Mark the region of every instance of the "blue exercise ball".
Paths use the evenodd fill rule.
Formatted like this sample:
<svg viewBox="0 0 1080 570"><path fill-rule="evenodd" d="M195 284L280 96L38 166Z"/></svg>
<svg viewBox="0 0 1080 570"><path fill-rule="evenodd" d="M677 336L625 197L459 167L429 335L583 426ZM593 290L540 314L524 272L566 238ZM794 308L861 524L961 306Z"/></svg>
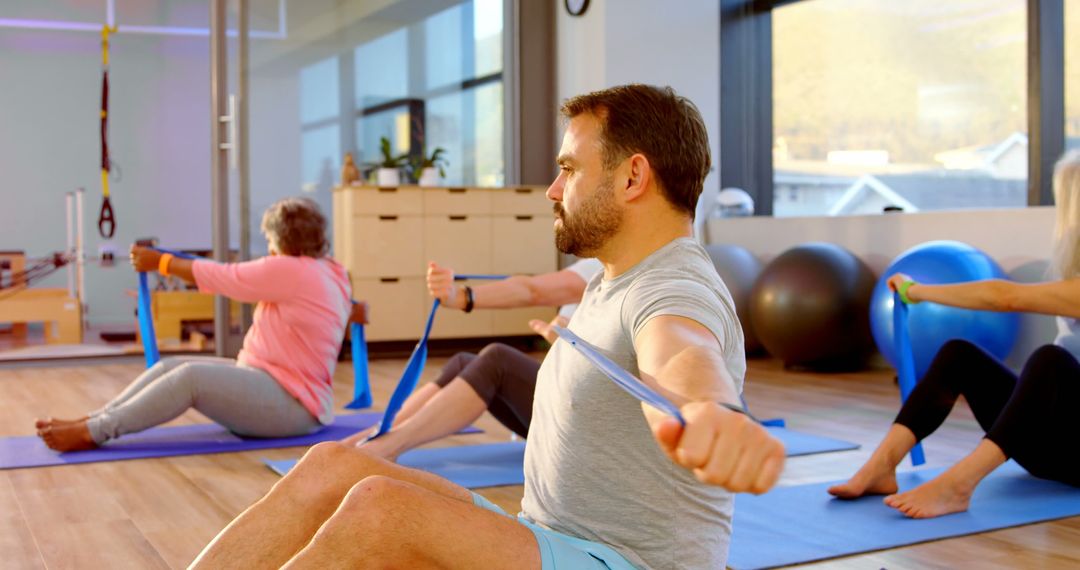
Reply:
<svg viewBox="0 0 1080 570"><path fill-rule="evenodd" d="M953 241L932 241L913 247L897 257L881 276L873 291L870 316L872 335L879 350L893 366L897 366L893 325L893 294L887 286L887 278L896 273L908 274L915 282L930 284L946 284L1007 277L1001 268L985 253L967 244ZM909 306L908 327L917 379L924 375L937 352L948 340L965 339L980 347L1002 360L1010 353L1017 338L1020 319L1018 314L970 310L927 302L923 302Z"/></svg>

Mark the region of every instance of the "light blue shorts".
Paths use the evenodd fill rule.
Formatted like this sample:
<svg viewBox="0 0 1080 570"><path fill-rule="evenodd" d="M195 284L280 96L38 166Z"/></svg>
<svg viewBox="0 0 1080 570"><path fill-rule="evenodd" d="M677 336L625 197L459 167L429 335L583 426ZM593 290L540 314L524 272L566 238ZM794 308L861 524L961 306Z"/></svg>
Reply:
<svg viewBox="0 0 1080 570"><path fill-rule="evenodd" d="M634 566L613 549L603 544L585 540L547 529L518 516L516 520L531 530L537 541L541 556L543 570L571 570L584 569L635 570ZM472 492L474 505L511 518L504 510L478 494Z"/></svg>

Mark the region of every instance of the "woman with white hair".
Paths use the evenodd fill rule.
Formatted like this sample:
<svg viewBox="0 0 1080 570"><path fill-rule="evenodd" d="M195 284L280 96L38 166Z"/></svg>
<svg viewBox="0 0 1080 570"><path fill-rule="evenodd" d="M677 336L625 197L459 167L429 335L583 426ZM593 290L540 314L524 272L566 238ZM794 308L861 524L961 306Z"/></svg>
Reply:
<svg viewBox="0 0 1080 570"><path fill-rule="evenodd" d="M967 340L952 340L944 345L898 414L886 436L864 466L848 482L831 487L828 492L844 500L871 494L887 495L883 502L912 518L928 518L967 510L974 490L981 480L1010 458L1035 476L1080 487L1080 455L1058 442L1076 440L1080 432L1075 416L1080 397L1080 204L1080 152L1069 153L1057 163L1053 182L1056 207L1054 264L1059 280L1028 285L997 279L947 285L920 284L903 274L892 275L887 283L907 303L931 302L970 309L1057 315L1060 331L1054 343L1035 350L1019 375ZM894 469L913 446L941 426L959 396L963 395L985 435L975 450L937 477L909 491L899 494Z"/></svg>
<svg viewBox="0 0 1080 570"><path fill-rule="evenodd" d="M50 448L60 451L89 450L121 435L141 431L173 419L192 407L238 435L261 437L285 437L313 433L333 420L331 383L337 356L351 310L351 287L346 270L329 257L325 218L313 201L303 198L286 198L271 205L264 214L261 228L268 241L270 256L242 263L219 263L209 260L187 260L140 246L131 247L131 262L137 272L156 271L196 284L201 292L224 295L238 301L257 303L253 321L237 359L202 357L166 358L144 372L113 400L101 408L78 420L39 419L36 425L39 435Z"/></svg>

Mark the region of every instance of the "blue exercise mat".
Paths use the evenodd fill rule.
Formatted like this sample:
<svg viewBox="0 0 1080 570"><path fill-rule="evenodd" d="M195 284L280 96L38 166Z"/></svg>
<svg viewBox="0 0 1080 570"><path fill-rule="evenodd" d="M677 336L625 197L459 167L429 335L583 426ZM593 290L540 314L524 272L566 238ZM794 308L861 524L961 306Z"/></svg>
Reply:
<svg viewBox="0 0 1080 570"><path fill-rule="evenodd" d="M768 430L769 434L778 439L784 444L787 456L792 457L831 452L854 450L860 448L859 444L842 440L823 437L787 429L783 426L770 425L766 419L762 425Z"/></svg>
<svg viewBox="0 0 1080 570"><path fill-rule="evenodd" d="M321 442L339 440L379 423L382 413L338 415L332 424L316 433L304 436L280 438L245 438L233 434L217 424L204 424L154 428L135 434L130 434L109 442L101 448L86 451L59 453L48 448L39 437L31 436L0 438L0 469L11 469L149 458L231 452L313 445ZM481 430L470 427L461 433L475 433Z"/></svg>
<svg viewBox="0 0 1080 570"><path fill-rule="evenodd" d="M397 464L430 472L469 489L495 486L520 485L524 483L523 463L525 443L521 441L413 450L400 455ZM297 460L264 460L265 464L278 474L283 476L296 464Z"/></svg>
<svg viewBox="0 0 1080 570"><path fill-rule="evenodd" d="M736 498L733 534L728 564L734 570L748 570L798 564L983 532L1080 515L1080 488L1032 477L1011 460L986 478L975 491L969 511L931 519L912 520L883 504L881 495L846 501L832 498L825 490L836 482L776 488L761 496L739 494ZM908 490L939 475L944 468L897 474L900 490Z"/></svg>
<svg viewBox="0 0 1080 570"><path fill-rule="evenodd" d="M523 463L525 441L465 446L413 450L399 456L399 464L432 472L467 488L523 484ZM781 427L769 426L768 431L784 443L788 456L794 456L855 449L860 447L854 443L795 432ZM286 460L263 460L266 465L280 475L284 475L298 460Z"/></svg>

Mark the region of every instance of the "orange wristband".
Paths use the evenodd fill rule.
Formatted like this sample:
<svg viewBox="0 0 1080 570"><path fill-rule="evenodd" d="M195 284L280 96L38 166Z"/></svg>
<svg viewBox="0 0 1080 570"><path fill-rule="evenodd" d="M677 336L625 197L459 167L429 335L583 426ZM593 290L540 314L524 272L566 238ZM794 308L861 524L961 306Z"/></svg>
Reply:
<svg viewBox="0 0 1080 570"><path fill-rule="evenodd" d="M158 272L163 276L169 276L168 268L170 261L175 257L171 254L166 253L162 255L159 259Z"/></svg>

